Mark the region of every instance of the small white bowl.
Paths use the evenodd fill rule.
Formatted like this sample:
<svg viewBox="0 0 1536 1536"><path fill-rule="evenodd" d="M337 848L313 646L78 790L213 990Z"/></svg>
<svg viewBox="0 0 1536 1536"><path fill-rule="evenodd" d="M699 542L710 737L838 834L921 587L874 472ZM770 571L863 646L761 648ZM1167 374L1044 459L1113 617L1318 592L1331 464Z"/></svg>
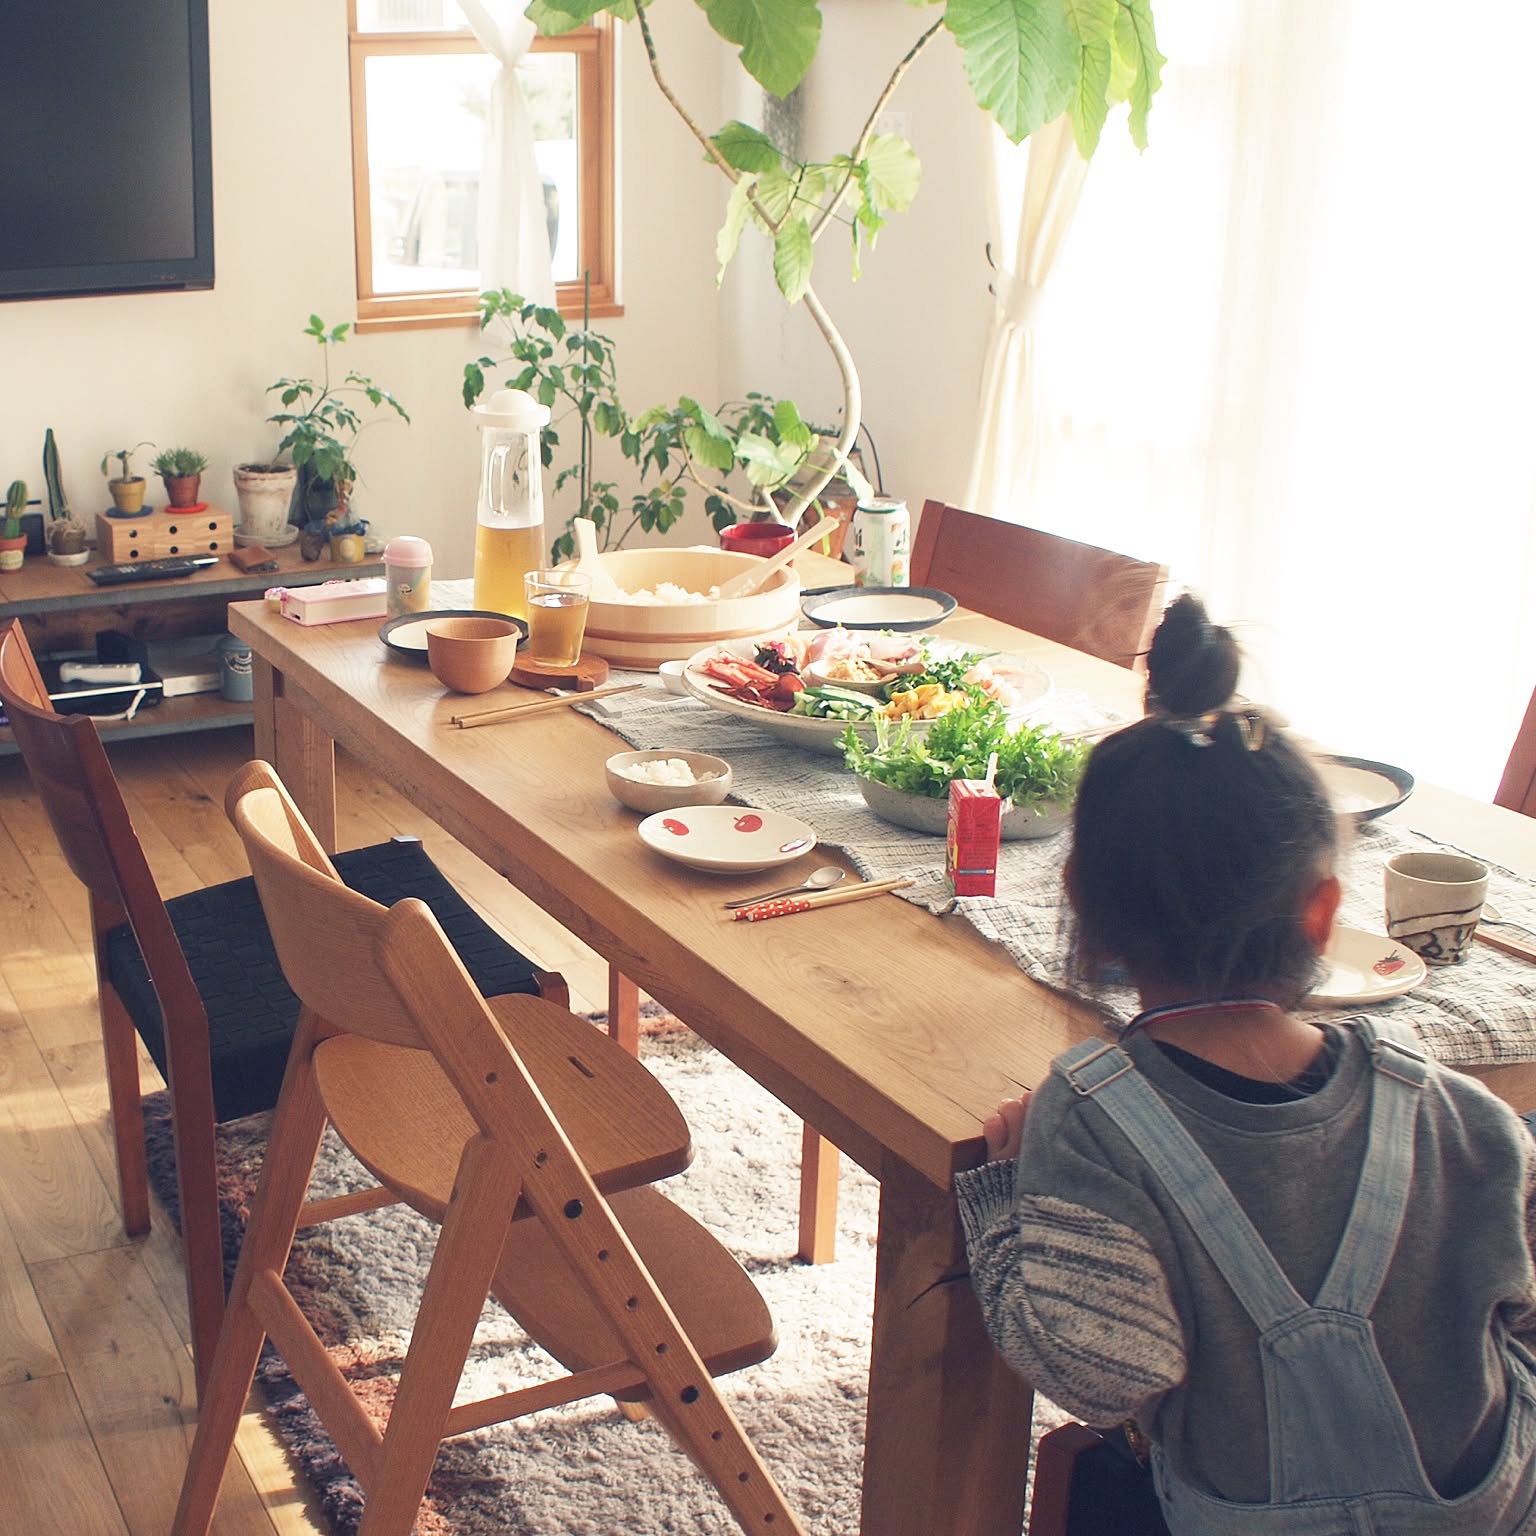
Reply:
<svg viewBox="0 0 1536 1536"><path fill-rule="evenodd" d="M732 784L732 770L724 759L708 754L677 750L650 750L619 753L608 759L605 766L609 788L621 804L647 815L686 806L718 804L724 800ZM689 766L696 778L689 784L659 784L632 776L626 771L638 764L662 760L681 760Z"/></svg>
<svg viewBox="0 0 1536 1536"><path fill-rule="evenodd" d="M677 695L687 696L689 691L683 680L683 674L688 664L686 660L670 660L660 664L657 668L664 690Z"/></svg>
<svg viewBox="0 0 1536 1536"><path fill-rule="evenodd" d="M683 807L649 816L636 829L642 841L661 855L693 868L718 873L743 873L769 869L795 860L816 846L816 833L809 824L781 812L737 806L714 805Z"/></svg>

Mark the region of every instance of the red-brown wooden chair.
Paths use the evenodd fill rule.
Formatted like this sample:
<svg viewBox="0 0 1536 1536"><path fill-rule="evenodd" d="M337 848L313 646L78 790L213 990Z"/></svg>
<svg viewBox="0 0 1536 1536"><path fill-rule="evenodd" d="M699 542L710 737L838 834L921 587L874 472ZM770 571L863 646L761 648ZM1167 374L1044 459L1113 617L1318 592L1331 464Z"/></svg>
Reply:
<svg viewBox="0 0 1536 1536"><path fill-rule="evenodd" d="M966 607L1121 666L1144 671L1146 653L1164 605L1169 568L931 500L925 502L916 530L911 559L911 584L947 591Z"/></svg>
<svg viewBox="0 0 1536 1536"><path fill-rule="evenodd" d="M1533 693L1515 740L1494 800L1494 804L1528 815L1536 815L1536 693Z"/></svg>
<svg viewBox="0 0 1536 1536"><path fill-rule="evenodd" d="M19 620L0 626L0 697L30 776L70 867L89 893L98 999L124 1224L130 1237L148 1232L150 1217L136 1034L142 1039L169 1087L181 1231L196 1376L201 1389L211 1361L224 1305L224 1270L214 1164L214 1125L275 1105L300 1005L282 975L253 882L247 877L164 901L153 876L93 720L55 713ZM338 854L335 866L349 884L386 903L414 895L432 906L485 993L537 992L564 1003L569 997L562 977L540 971L490 927L453 888L413 837ZM382 1203L376 1192L343 1198L353 1211Z"/></svg>

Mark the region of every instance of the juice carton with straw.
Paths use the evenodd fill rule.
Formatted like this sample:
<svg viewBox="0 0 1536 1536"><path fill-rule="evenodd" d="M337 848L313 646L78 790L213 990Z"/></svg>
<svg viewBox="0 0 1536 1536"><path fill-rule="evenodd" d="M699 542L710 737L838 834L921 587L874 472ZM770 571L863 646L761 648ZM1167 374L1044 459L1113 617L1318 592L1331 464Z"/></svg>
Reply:
<svg viewBox="0 0 1536 1536"><path fill-rule="evenodd" d="M949 785L946 873L956 896L995 896L1002 804L989 775L985 780L956 779Z"/></svg>

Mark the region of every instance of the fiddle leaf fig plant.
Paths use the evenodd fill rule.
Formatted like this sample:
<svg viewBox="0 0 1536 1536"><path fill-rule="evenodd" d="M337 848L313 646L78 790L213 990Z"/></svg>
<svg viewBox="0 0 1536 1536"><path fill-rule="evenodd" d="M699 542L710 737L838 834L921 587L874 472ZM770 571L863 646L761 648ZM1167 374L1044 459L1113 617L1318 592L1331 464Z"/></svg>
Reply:
<svg viewBox="0 0 1536 1536"><path fill-rule="evenodd" d="M526 15L548 36L590 23L601 11L637 26L654 81L688 133L731 184L716 250L721 276L750 226L772 241L774 280L787 302L803 304L831 352L843 389L842 426L833 451L818 472L799 484L784 520L794 523L847 460L861 423L861 385L853 357L813 285L816 244L835 223L848 229L855 277L889 215L911 208L921 179L918 158L904 138L876 132L876 124L904 77L945 30L959 47L973 98L1016 144L1064 113L1069 116L1080 153L1091 158L1113 105L1129 102L1128 128L1135 143L1145 148L1151 99L1160 86L1161 67L1150 0L918 0L919 32L887 76L851 147L824 160L802 160L781 149L765 132L736 120L708 133L666 81L651 24L651 0L531 0ZM721 40L739 52L740 65L769 94L782 99L799 86L821 45L821 14L816 0L699 0L700 8Z"/></svg>

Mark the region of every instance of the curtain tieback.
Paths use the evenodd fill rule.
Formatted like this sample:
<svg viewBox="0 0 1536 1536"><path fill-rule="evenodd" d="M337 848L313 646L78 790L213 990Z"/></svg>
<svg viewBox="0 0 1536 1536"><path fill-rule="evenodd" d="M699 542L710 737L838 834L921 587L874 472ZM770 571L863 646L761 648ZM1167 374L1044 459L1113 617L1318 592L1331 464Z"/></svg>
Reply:
<svg viewBox="0 0 1536 1536"><path fill-rule="evenodd" d="M1043 295L1043 288L1003 269L998 269L993 286L994 294L1006 322L1021 329L1028 329L1034 324Z"/></svg>

